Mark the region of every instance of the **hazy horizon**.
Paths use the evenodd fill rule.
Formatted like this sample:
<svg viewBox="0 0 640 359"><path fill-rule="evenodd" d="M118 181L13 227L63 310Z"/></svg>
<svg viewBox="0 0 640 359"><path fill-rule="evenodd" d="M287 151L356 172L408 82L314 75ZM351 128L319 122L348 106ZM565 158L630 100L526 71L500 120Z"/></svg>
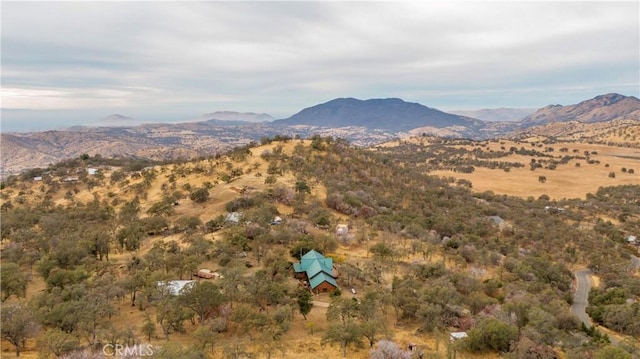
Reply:
<svg viewBox="0 0 640 359"><path fill-rule="evenodd" d="M5 113L11 113L11 117L18 119L18 123L7 122L2 120L0 124L0 133L21 132L33 132L57 130L64 130L76 126L96 127L105 126L136 126L142 124L162 123L171 124L190 122L205 121L198 117L217 112L253 113L270 115L276 120L287 118L304 109L319 104L308 104L291 114L284 116L274 116L270 113L262 111L261 112L233 110L219 110L203 113L197 115L189 114L164 115L159 117L152 115L137 117L124 113L112 113L101 116L98 111L92 111L92 118L86 119L86 111L80 111L76 112L70 111L25 110L3 109L0 118L4 118ZM486 107L467 109L445 109L425 104L421 104L444 112L467 116L474 112L489 110L509 110L534 112L540 108L533 107L498 107L492 108ZM53 117L61 116L61 111L66 119L44 122L20 121L22 112L26 118L32 118L36 116L43 118L49 114ZM107 118L114 115L119 115L129 118L115 122L107 122ZM513 120L494 120L498 122L508 122ZM489 121L478 117L474 117L484 121ZM559 105L574 105L572 103ZM250 123L259 121L246 121ZM551 103L544 106L557 104ZM584 99L579 102L590 99Z"/></svg>

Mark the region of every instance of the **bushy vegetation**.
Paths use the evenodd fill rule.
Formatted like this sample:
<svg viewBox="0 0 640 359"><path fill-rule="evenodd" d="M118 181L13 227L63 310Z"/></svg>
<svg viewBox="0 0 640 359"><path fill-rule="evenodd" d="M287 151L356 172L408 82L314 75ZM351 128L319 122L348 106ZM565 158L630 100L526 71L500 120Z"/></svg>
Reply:
<svg viewBox="0 0 640 359"><path fill-rule="evenodd" d="M318 341L339 347L344 356L352 348L369 347L373 358L392 352L403 358L410 354L389 342L393 329L386 326L386 319L393 319L398 327L415 327L418 335L434 336L441 332L467 331L469 337L455 344L456 350L501 352L520 358L553 358L557 351L601 356L612 350L603 342L581 333L578 320L569 312L572 296L572 265L588 265L602 278L602 286L591 293L589 313L595 321L626 335L640 336L640 280L628 268L629 258L624 249L626 234L640 231L640 186L604 187L586 200L552 201L547 197L524 199L490 193L473 193L468 185L453 185L450 181L425 175L425 167L472 171L477 157L496 158L518 151L549 158L549 150L517 148L491 154L478 150L470 156L456 147L459 143L441 139L429 148L409 144L382 150L358 149L339 139L315 137L309 143L297 142L288 152L278 143L295 141L285 136L261 141L273 147L259 156L266 164L248 165L254 148L247 146L208 160L152 168L133 174L124 168L112 170L110 180L65 184L46 182L37 196L20 181L7 183L2 191L2 278L3 328L5 303L11 303L12 315L26 322L15 349L20 351L21 339L37 338L38 351L58 356L101 343L125 343L152 337L168 340L171 336L190 331L199 344L190 351L169 345L162 349L164 357L203 356L278 355L288 350L281 342L295 320L304 320L312 307L309 293L291 279L292 262L312 248L334 258L341 288L362 288L356 296L336 295L332 300ZM188 197L199 206L211 205L210 190L221 183L257 175L260 168L275 179L258 190L241 189L233 200L219 204L228 212L243 212L239 223L226 222L222 212L209 219L178 212L179 200ZM177 296L162 284L171 279L191 279L203 263L215 264L221 276L214 281L198 281ZM122 300L147 317L136 330L112 324ZM120 189L129 196L95 195L87 202L75 198L83 190L100 186ZM367 258L353 258L336 253L338 248L366 248ZM43 279L45 289L25 299L28 286L35 275ZM180 180L194 173L206 178L202 185ZM506 170L517 166L511 162L480 162ZM334 234L334 226L347 223L348 233ZM147 198L151 188L161 188L160 198ZM496 216L507 223L502 227L495 222ZM294 179L288 183L282 181L286 174ZM111 260L115 253L126 260ZM287 205L289 216L279 213ZM319 197L318 186L327 192Z"/></svg>

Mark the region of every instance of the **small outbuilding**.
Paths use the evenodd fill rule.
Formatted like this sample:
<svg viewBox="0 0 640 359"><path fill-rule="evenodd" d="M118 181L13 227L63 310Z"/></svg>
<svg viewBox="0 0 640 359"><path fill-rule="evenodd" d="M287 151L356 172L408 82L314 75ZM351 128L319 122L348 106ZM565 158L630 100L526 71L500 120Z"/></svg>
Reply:
<svg viewBox="0 0 640 359"><path fill-rule="evenodd" d="M450 340L453 341L461 339L467 338L468 336L466 332L454 332L450 333Z"/></svg>
<svg viewBox="0 0 640 359"><path fill-rule="evenodd" d="M242 218L242 213L238 212L231 212L227 214L225 218L225 222L228 222L236 224L239 223L241 218Z"/></svg>
<svg viewBox="0 0 640 359"><path fill-rule="evenodd" d="M341 236L347 236L349 232L347 224L338 224L336 227L336 235Z"/></svg>
<svg viewBox="0 0 640 359"><path fill-rule="evenodd" d="M507 224L505 220L499 216L495 215L493 216L489 216L488 219L492 221L494 225L498 227L501 231L507 228Z"/></svg>
<svg viewBox="0 0 640 359"><path fill-rule="evenodd" d="M197 277L207 279L211 279L216 277L215 273L210 271L209 269L201 269L196 272Z"/></svg>

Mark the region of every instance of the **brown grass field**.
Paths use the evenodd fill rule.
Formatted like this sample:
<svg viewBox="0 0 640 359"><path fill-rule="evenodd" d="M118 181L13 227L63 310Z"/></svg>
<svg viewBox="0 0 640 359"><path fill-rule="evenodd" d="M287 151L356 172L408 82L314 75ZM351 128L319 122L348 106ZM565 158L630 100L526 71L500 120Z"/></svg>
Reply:
<svg viewBox="0 0 640 359"><path fill-rule="evenodd" d="M468 174L449 171L434 171L429 174L444 177L452 177L469 180L472 184L473 191L480 192L491 191L497 194L503 194L526 198L530 196L537 198L544 194L553 199L568 199L577 198L584 199L588 193L595 194L599 187L608 186L631 185L640 185L640 148L618 147L594 144L568 143L557 143L548 147L555 147L555 155L560 156L558 149L565 147L569 149L568 155L572 155L572 149L578 149L581 155L585 150L598 155L591 155L590 159L600 161L600 164L589 164L584 160L571 160L567 165L558 165L557 169L553 170L539 168L534 171L530 170L528 165L532 158L528 156L513 155L499 159L503 161L518 162L524 163L525 167L513 168L508 172L498 169L492 169L477 167L473 173ZM504 141L503 145L496 143L489 143L488 147L496 151L500 150L500 146L508 147L513 146L519 147L523 145L508 141ZM634 174L621 172L621 168L634 169ZM547 180L544 184L538 181L539 176L545 176ZM610 172L615 172L615 178L608 177ZM576 167L576 163L580 163L580 167Z"/></svg>

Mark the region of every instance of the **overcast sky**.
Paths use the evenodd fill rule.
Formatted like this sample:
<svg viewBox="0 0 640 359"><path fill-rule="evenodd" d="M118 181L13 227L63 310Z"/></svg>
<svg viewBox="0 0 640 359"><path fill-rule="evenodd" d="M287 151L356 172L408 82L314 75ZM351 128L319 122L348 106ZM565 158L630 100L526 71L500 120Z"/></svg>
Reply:
<svg viewBox="0 0 640 359"><path fill-rule="evenodd" d="M2 76L2 131L58 128L74 124L89 124L116 112L144 122L185 121L213 111L266 112L277 118L286 118L301 109L339 97L354 97L362 99L396 97L444 110L508 107L538 108L550 104L573 104L611 91L640 98L640 2L463 2L441 1L416 2L1 2Z"/></svg>

